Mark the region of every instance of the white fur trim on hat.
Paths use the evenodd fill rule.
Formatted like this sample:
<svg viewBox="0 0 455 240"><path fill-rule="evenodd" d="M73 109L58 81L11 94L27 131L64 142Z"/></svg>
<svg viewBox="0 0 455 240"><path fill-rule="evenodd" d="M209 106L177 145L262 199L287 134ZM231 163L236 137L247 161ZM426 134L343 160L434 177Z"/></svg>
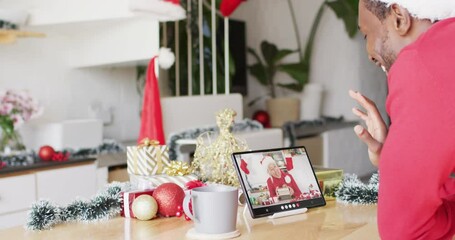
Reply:
<svg viewBox="0 0 455 240"><path fill-rule="evenodd" d="M266 171L268 170L268 169L269 164L273 164L272 163L276 165L276 163L273 159L273 158L269 156L265 156L261 161L261 164Z"/></svg>
<svg viewBox="0 0 455 240"><path fill-rule="evenodd" d="M434 22L434 21L441 20L453 17L455 17L455 0L394 0L372 0L387 3L389 7L390 5L395 3L407 9L411 15L417 18L422 19L428 19Z"/></svg>
<svg viewBox="0 0 455 240"><path fill-rule="evenodd" d="M162 47L159 51L158 59L160 67L164 69L168 69L174 64L175 60L175 56L173 52L172 52L170 48L166 48Z"/></svg>
<svg viewBox="0 0 455 240"><path fill-rule="evenodd" d="M129 6L132 11L136 11L145 13L145 15L151 16L156 19L162 21L175 21L187 18L186 17L186 12L180 4L176 4L169 0L129 0Z"/></svg>

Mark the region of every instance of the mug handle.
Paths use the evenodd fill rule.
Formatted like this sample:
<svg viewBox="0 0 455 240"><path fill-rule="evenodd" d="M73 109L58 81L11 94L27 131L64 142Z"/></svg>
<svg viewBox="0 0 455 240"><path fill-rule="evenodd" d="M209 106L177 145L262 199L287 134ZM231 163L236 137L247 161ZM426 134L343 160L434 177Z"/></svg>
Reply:
<svg viewBox="0 0 455 240"><path fill-rule="evenodd" d="M183 203L183 209L185 214L192 220L196 222L198 222L198 221L194 215L191 212L189 208L189 204L191 199L191 197L196 198L196 196L192 196L190 192L189 194L185 196ZM195 212L194 205L193 203L193 212Z"/></svg>

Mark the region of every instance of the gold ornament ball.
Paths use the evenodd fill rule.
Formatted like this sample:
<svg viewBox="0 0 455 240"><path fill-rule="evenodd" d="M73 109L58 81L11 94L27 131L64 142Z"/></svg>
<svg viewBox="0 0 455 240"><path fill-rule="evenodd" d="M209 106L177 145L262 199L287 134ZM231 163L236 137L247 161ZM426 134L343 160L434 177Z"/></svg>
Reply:
<svg viewBox="0 0 455 240"><path fill-rule="evenodd" d="M156 201L152 196L148 195L140 195L140 196L136 198L133 202L132 206L132 210L135 217L140 220L149 220L155 217L158 210L158 205Z"/></svg>

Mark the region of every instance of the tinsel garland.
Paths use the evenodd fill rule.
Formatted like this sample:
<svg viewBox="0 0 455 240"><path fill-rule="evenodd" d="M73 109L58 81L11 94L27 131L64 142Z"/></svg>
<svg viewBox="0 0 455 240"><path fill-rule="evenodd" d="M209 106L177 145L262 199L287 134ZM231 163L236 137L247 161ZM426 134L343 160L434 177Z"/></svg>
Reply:
<svg viewBox="0 0 455 240"><path fill-rule="evenodd" d="M356 175L352 174L346 174L343 180L335 194L338 202L350 204L356 204L363 205L372 204L376 204L378 199L379 177L379 173L374 173L367 184L363 183Z"/></svg>
<svg viewBox="0 0 455 240"><path fill-rule="evenodd" d="M70 159L81 159L85 158L92 157L99 154L114 153L123 152L125 151L124 147L113 140L108 139L104 139L102 144L97 147L93 148L84 148L76 150L69 148L64 149L62 152L64 154L69 153ZM5 156L0 156L0 161L5 162L7 166L22 166L32 164L40 161L39 156L38 158L37 153L32 150L27 150L29 151L24 151L18 154L11 155Z"/></svg>
<svg viewBox="0 0 455 240"><path fill-rule="evenodd" d="M214 126L205 127L197 128L176 133L171 133L169 139L167 143L169 150L169 158L174 160L177 159L180 153L178 150L177 141L181 139L195 139L201 134L209 131L218 132L218 127L214 125ZM231 132L235 133L242 132L258 130L263 129L263 126L257 121L249 119L245 119L238 122L234 123L233 128L232 126Z"/></svg>
<svg viewBox="0 0 455 240"><path fill-rule="evenodd" d="M111 218L119 214L122 208L122 204L120 192L129 190L131 188L129 183L121 183L115 182L107 185L106 189L100 192L91 199L89 200L84 200L78 199L66 206L59 206L47 200L40 200L33 204L29 213L26 224L26 228L30 230L44 230L49 229L55 225L60 223L73 221L90 222Z"/></svg>

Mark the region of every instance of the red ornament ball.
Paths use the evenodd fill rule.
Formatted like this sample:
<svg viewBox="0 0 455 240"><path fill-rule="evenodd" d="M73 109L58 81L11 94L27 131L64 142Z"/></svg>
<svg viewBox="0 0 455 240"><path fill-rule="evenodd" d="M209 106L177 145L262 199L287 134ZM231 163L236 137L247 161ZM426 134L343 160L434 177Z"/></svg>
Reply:
<svg viewBox="0 0 455 240"><path fill-rule="evenodd" d="M39 158L43 160L44 161L49 161L51 160L53 155L55 154L55 150L50 146L49 145L45 145L40 148L38 154Z"/></svg>
<svg viewBox="0 0 455 240"><path fill-rule="evenodd" d="M253 115L253 120L255 120L261 123L265 128L269 128L270 126L270 116L267 112L263 110L258 110L260 111L256 111Z"/></svg>
<svg viewBox="0 0 455 240"><path fill-rule="evenodd" d="M169 217L176 216L176 213L181 211L181 208L185 194L181 187L174 183L164 183L159 186L154 190L152 195L156 200L158 204L158 213L163 216ZM180 205L180 210L178 209Z"/></svg>
<svg viewBox="0 0 455 240"><path fill-rule="evenodd" d="M182 212L181 211L177 211L176 213L176 217L181 217L182 216Z"/></svg>

